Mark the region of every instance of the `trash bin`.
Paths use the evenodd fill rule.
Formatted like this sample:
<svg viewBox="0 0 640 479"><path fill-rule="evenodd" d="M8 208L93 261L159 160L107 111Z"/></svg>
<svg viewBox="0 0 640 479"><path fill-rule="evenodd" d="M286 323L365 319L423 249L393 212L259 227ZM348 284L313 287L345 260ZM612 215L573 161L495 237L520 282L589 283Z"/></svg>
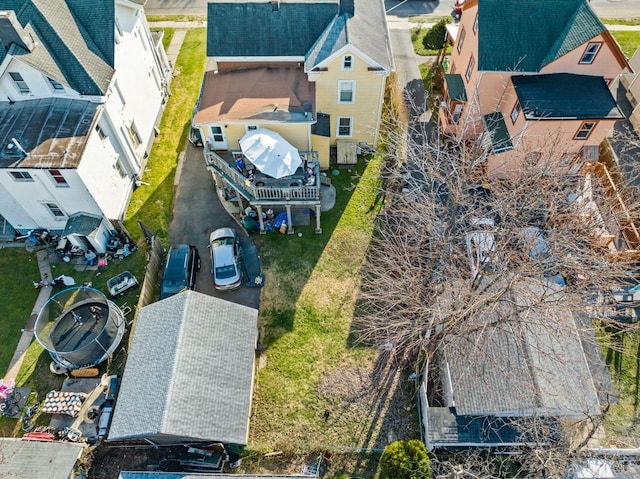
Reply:
<svg viewBox="0 0 640 479"><path fill-rule="evenodd" d="M252 217L248 216L246 216L242 219L242 223L244 227L248 233L252 233L258 229L256 221Z"/></svg>

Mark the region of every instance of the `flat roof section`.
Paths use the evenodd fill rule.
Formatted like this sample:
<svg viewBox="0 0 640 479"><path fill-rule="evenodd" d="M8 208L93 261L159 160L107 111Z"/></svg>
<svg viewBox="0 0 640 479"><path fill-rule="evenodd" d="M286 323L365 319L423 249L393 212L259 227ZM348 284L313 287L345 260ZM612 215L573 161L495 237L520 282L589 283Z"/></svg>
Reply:
<svg viewBox="0 0 640 479"><path fill-rule="evenodd" d="M313 121L315 110L315 84L309 81L302 68L292 64L291 66L269 67L265 66L228 70L217 73L209 71L205 74L202 96L194 123L200 124L231 121L246 121L309 122Z"/></svg>
<svg viewBox="0 0 640 479"><path fill-rule="evenodd" d="M11 103L7 102L0 102L0 168L76 168L80 162L100 104L82 100L55 98L44 98Z"/></svg>

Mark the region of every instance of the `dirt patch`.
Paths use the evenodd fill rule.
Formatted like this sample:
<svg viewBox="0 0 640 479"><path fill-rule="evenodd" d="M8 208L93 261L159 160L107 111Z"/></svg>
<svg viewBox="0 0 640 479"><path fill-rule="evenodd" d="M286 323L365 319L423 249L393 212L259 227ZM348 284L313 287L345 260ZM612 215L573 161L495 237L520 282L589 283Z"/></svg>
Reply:
<svg viewBox="0 0 640 479"><path fill-rule="evenodd" d="M359 449L382 450L390 442L416 437L416 429L412 412L415 404L413 382L408 380L406 372L391 360L380 358L374 367L349 367L335 369L323 377L319 385L319 393L326 398L329 405L322 418L329 423L334 423L336 428L345 427L350 424L360 426L352 434Z"/></svg>

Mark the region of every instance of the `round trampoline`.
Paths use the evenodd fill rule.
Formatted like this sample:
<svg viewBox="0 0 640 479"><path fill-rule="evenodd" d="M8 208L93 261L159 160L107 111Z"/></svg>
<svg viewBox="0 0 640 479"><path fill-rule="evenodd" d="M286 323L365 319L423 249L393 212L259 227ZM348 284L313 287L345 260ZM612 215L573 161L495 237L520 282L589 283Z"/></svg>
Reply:
<svg viewBox="0 0 640 479"><path fill-rule="evenodd" d="M38 341L50 354L55 364L69 370L95 366L109 357L118 346L124 334L126 323L123 314L116 304L106 298L102 292L88 287L75 287L66 289L51 297L38 314L35 325L35 336Z"/></svg>

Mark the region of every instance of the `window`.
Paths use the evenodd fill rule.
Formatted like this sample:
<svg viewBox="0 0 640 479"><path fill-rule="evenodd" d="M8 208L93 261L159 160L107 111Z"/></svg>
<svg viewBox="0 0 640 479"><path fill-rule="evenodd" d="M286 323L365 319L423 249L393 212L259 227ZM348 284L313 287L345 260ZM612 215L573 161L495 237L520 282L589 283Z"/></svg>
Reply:
<svg viewBox="0 0 640 479"><path fill-rule="evenodd" d="M135 126L134 122L131 122L131 123L128 128L129 134L133 144L134 148L137 148L142 142Z"/></svg>
<svg viewBox="0 0 640 479"><path fill-rule="evenodd" d="M11 174L11 176L17 181L34 181L30 173L22 171L13 171L9 173Z"/></svg>
<svg viewBox="0 0 640 479"><path fill-rule="evenodd" d="M224 142L224 136L222 130L222 128L218 126L211 126L211 131L213 139L216 142Z"/></svg>
<svg viewBox="0 0 640 479"><path fill-rule="evenodd" d="M592 64L601 46L601 43L589 43L579 63L582 64Z"/></svg>
<svg viewBox="0 0 640 479"><path fill-rule="evenodd" d="M458 53L460 53L461 52L465 37L466 33L463 26L463 28L461 30L460 35L458 40L457 49Z"/></svg>
<svg viewBox="0 0 640 479"><path fill-rule="evenodd" d="M475 20L473 26L473 30L474 34L477 34L478 28L478 15L476 12Z"/></svg>
<svg viewBox="0 0 640 479"><path fill-rule="evenodd" d="M105 132L100 126L101 125L96 125L95 129L99 136L101 140L105 140L106 139L108 135Z"/></svg>
<svg viewBox="0 0 640 479"><path fill-rule="evenodd" d="M475 60L472 55L470 60L466 71L465 77L467 81L468 83L470 79L475 65Z"/></svg>
<svg viewBox="0 0 640 479"><path fill-rule="evenodd" d="M354 89L355 91L355 81L350 80L346 81L339 81L339 92L338 103L355 103Z"/></svg>
<svg viewBox="0 0 640 479"><path fill-rule="evenodd" d="M454 124L458 124L458 123L460 119L464 104L457 102L454 107L453 111L451 115L451 123Z"/></svg>
<svg viewBox="0 0 640 479"><path fill-rule="evenodd" d="M258 128L258 126L254 125L247 125L247 128L246 126L247 131L251 131L259 129Z"/></svg>
<svg viewBox="0 0 640 479"><path fill-rule="evenodd" d="M353 119L350 117L338 117L338 126L337 137L350 137L352 134L352 123Z"/></svg>
<svg viewBox="0 0 640 479"><path fill-rule="evenodd" d="M350 55L346 55L343 57L342 70L353 70L353 57Z"/></svg>
<svg viewBox="0 0 640 479"><path fill-rule="evenodd" d="M49 169L48 171L52 179L53 179L57 186L68 186L68 184L66 180L60 170L56 169Z"/></svg>
<svg viewBox="0 0 640 479"><path fill-rule="evenodd" d="M114 167L121 177L123 178L127 177L127 173L125 168L120 159L120 157L117 153L115 156L116 160L114 164Z"/></svg>
<svg viewBox="0 0 640 479"><path fill-rule="evenodd" d="M12 79L16 85L20 93L25 94L30 93L30 90L27 84L24 80L20 73L14 72L9 72L9 74Z"/></svg>
<svg viewBox="0 0 640 479"><path fill-rule="evenodd" d="M596 124L596 122L583 122L575 136L575 139L587 139L590 135Z"/></svg>
<svg viewBox="0 0 640 479"><path fill-rule="evenodd" d="M454 62L451 63L451 64L449 73L454 74L456 73L456 66Z"/></svg>
<svg viewBox="0 0 640 479"><path fill-rule="evenodd" d="M48 202L45 205L49 211L53 216L57 218L61 218L65 217L65 215L56 203L52 203Z"/></svg>
<svg viewBox="0 0 640 479"><path fill-rule="evenodd" d="M64 92L65 90L64 86L60 83L53 79L49 77L47 77L47 79L54 92Z"/></svg>
<svg viewBox="0 0 640 479"><path fill-rule="evenodd" d="M512 123L515 123L519 115L521 109L518 101L516 101L516 103L513 108L510 116L511 118Z"/></svg>

